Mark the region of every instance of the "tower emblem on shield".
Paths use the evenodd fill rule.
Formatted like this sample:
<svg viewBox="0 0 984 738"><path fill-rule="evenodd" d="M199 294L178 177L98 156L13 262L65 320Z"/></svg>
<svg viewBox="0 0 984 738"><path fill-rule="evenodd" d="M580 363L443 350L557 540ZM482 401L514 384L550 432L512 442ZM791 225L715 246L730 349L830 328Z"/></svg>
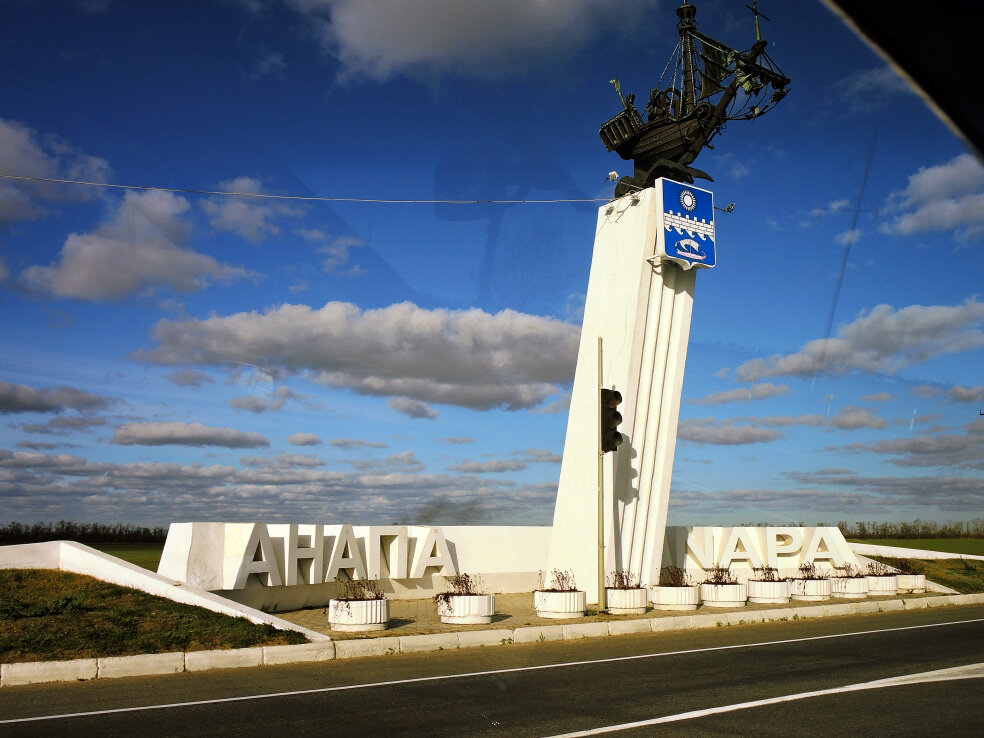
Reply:
<svg viewBox="0 0 984 738"><path fill-rule="evenodd" d="M713 194L709 191L663 178L661 182L662 196L662 227L657 238L657 255L661 258L671 260L687 270L694 267L711 268L716 264Z"/></svg>

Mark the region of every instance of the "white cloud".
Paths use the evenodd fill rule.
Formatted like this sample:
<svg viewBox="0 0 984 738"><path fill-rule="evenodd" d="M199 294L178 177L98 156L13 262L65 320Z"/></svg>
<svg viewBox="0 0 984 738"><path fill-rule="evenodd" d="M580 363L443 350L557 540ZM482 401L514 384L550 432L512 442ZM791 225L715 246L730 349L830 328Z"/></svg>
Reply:
<svg viewBox="0 0 984 738"><path fill-rule="evenodd" d="M305 468L323 466L325 462L316 456L307 454L287 453L271 457L245 456L240 459L241 465L249 467L267 467L280 469Z"/></svg>
<svg viewBox="0 0 984 738"><path fill-rule="evenodd" d="M854 229L845 231L835 236L835 242L841 245L851 245L857 242L863 234L863 229Z"/></svg>
<svg viewBox="0 0 984 738"><path fill-rule="evenodd" d="M215 196L201 201L201 207L207 215L212 226L218 230L236 233L255 243L263 242L268 236L277 235L281 232L280 227L274 222L277 218L301 216L304 210L279 201L263 198L224 196ZM219 182L219 190L240 193L258 194L263 193L262 182L255 178L243 176Z"/></svg>
<svg viewBox="0 0 984 738"><path fill-rule="evenodd" d="M391 408L414 419L437 419L439 412L434 410L428 403L406 397L390 397L387 402Z"/></svg>
<svg viewBox="0 0 984 738"><path fill-rule="evenodd" d="M255 413L282 410L288 399L293 400L303 399L304 395L300 395L286 386L281 386L267 394L260 394L229 399L229 405L234 408L246 410Z"/></svg>
<svg viewBox="0 0 984 738"><path fill-rule="evenodd" d="M691 400L692 403L700 405L708 405L735 402L743 402L766 399L791 393L791 388L787 385L776 385L772 383L752 384L748 387L714 393L698 400Z"/></svg>
<svg viewBox="0 0 984 738"><path fill-rule="evenodd" d="M477 440L473 437L447 437L436 439L439 441L450 444L455 445L460 445L473 443Z"/></svg>
<svg viewBox="0 0 984 738"><path fill-rule="evenodd" d="M842 101L850 113L870 113L886 107L893 97L914 94L913 88L897 73L888 66L858 70L836 83L835 87Z"/></svg>
<svg viewBox="0 0 984 738"><path fill-rule="evenodd" d="M95 300L118 299L147 287L167 286L185 292L201 289L213 281L246 277L244 270L221 264L212 257L184 248L190 228L181 218L189 208L188 200L170 193L151 191L142 193L128 192L111 218L92 233L68 235L58 262L51 266L31 266L20 277L30 286L59 296Z"/></svg>
<svg viewBox="0 0 984 738"><path fill-rule="evenodd" d="M866 395L859 398L859 402L864 402L881 403L888 402L896 398L895 396L889 393L878 393L874 394Z"/></svg>
<svg viewBox="0 0 984 738"><path fill-rule="evenodd" d="M67 409L83 410L87 411L105 409L117 401L116 399L85 392L71 387L45 388L39 389L25 385L14 384L0 380L0 414L28 412L60 412Z"/></svg>
<svg viewBox="0 0 984 738"><path fill-rule="evenodd" d="M41 136L34 130L16 121L0 119L0 172L20 176L105 182L111 175L108 163L103 159L85 154L57 137L50 135ZM40 201L88 200L99 196L101 190L97 188L1 179L0 184L0 226L22 220L34 220L45 213Z"/></svg>
<svg viewBox="0 0 984 738"><path fill-rule="evenodd" d="M526 461L497 459L484 462L464 462L448 467L449 470L470 473L494 473L512 471L517 471L526 469L528 465Z"/></svg>
<svg viewBox="0 0 984 738"><path fill-rule="evenodd" d="M308 433L296 433L286 437L289 444L297 446L310 446L322 444L322 438L316 434Z"/></svg>
<svg viewBox="0 0 984 738"><path fill-rule="evenodd" d="M954 231L957 238L964 241L971 240L984 234L984 167L973 155L965 153L941 165L921 168L910 177L906 189L891 195L886 206L887 213L896 213L892 220L882 225L881 230L886 233L909 235L925 232Z"/></svg>
<svg viewBox="0 0 984 738"><path fill-rule="evenodd" d="M165 445L206 446L219 446L229 448L251 448L269 446L269 441L261 434L241 431L226 427L212 427L197 423L173 422L148 422L144 423L127 423L117 429L111 442L120 445L135 445L154 446Z"/></svg>
<svg viewBox="0 0 984 738"><path fill-rule="evenodd" d="M366 243L361 239L350 236L342 236L333 238L327 233L319 229L300 228L295 232L306 240L319 244L318 252L323 255L322 268L326 273L340 276L353 277L365 274L365 269L357 264L346 268L351 258L351 249L365 247Z"/></svg>
<svg viewBox="0 0 984 738"><path fill-rule="evenodd" d="M952 388L947 392L947 396L955 402L976 403L984 403L984 385L974 387L960 386L956 386Z"/></svg>
<svg viewBox="0 0 984 738"><path fill-rule="evenodd" d="M839 328L835 338L812 340L796 353L747 361L736 369L736 374L741 381L755 381L764 377L791 376L810 376L815 373L838 374L854 371L877 373L893 373L905 367L943 355L973 350L984 345L984 333L980 328L984 315L984 304L972 298L957 306L928 306L914 305L899 309L886 305L880 305L869 311L864 311L851 323Z"/></svg>
<svg viewBox="0 0 984 738"><path fill-rule="evenodd" d="M482 409L504 406L513 410L535 407L572 380L579 337L579 327L553 319L506 310L492 315L476 308L462 311L428 310L407 302L376 310L363 310L351 303L330 302L318 311L303 305L284 304L261 313L254 312L183 321L161 320L153 332L160 346L135 353L135 357L162 364L223 366L230 361L248 360L280 372L309 372L312 379L328 386L346 387L360 393Z"/></svg>
<svg viewBox="0 0 984 738"><path fill-rule="evenodd" d="M934 466L984 469L984 419L965 424L963 434L922 435L884 441L873 444L852 444L846 448L852 451L868 451L892 456L891 462L899 466L908 467ZM979 480L980 488L984 492L984 480Z"/></svg>
<svg viewBox="0 0 984 738"><path fill-rule="evenodd" d="M922 398L929 399L941 396L943 394L943 390L939 387L932 385L919 385L912 387L912 393L917 396Z"/></svg>
<svg viewBox="0 0 984 738"><path fill-rule="evenodd" d="M328 442L330 446L346 449L363 447L368 448L387 448L389 445L384 442L372 442L361 439L343 438L335 438Z"/></svg>
<svg viewBox="0 0 984 738"><path fill-rule="evenodd" d="M494 2L462 2L458 0L393 0L383 3L372 0L287 0L307 17L342 67L341 77L367 77L384 80L401 72L426 76L437 73L495 78L534 68L559 65L595 36L604 32L638 28L649 2L639 2L621 6L616 13L605 0L498 0Z"/></svg>
<svg viewBox="0 0 984 738"><path fill-rule="evenodd" d="M680 421L678 428L678 439L698 444L725 445L746 445L773 441L783 437L779 432L771 429L735 425L728 423L719 424L713 419L695 419Z"/></svg>
<svg viewBox="0 0 984 738"><path fill-rule="evenodd" d="M203 372L195 370L177 370L168 374L168 379L177 386L199 388L205 383L214 383L214 380L207 374Z"/></svg>
<svg viewBox="0 0 984 738"><path fill-rule="evenodd" d="M827 206L820 208L815 208L810 214L816 217L819 217L844 211L851 205L851 200L847 199L839 199L830 202Z"/></svg>

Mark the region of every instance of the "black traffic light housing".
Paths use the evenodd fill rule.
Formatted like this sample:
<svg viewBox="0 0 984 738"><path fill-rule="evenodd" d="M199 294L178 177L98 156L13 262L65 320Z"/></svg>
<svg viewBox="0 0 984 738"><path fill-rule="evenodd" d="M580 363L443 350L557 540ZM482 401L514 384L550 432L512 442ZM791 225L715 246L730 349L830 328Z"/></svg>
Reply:
<svg viewBox="0 0 984 738"><path fill-rule="evenodd" d="M601 448L603 452L614 452L624 439L617 427L622 421L622 417L616 408L622 401L622 395L616 390L600 389L601 413Z"/></svg>

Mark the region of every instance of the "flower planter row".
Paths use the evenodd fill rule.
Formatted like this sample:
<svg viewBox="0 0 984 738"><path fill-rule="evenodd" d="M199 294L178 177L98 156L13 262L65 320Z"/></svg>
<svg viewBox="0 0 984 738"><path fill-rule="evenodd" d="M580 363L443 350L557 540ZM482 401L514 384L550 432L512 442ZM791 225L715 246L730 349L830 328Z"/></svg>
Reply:
<svg viewBox="0 0 984 738"><path fill-rule="evenodd" d="M725 584L704 583L699 585L674 587L663 586L623 589L606 588L609 613L617 615L642 614L646 612L650 598L655 610L696 610L700 602L709 607L738 607L750 603L785 603L790 600L823 601L831 597L852 598L926 592L925 575L894 575L890 576L838 577L823 579L799 579L772 581L749 580L745 583ZM331 600L328 609L329 621L334 631L371 631L385 629L390 616L390 600ZM443 623L460 624L477 624L490 623L495 613L495 595L454 595L438 601L438 612ZM586 612L586 593L582 591L539 591L534 591L534 606L539 617L558 619L582 617Z"/></svg>

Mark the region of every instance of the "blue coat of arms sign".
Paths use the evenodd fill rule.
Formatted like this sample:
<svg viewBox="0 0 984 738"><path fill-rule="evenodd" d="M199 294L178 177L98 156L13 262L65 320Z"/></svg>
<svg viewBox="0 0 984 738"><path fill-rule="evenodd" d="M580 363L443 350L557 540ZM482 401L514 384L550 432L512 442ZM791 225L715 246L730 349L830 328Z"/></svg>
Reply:
<svg viewBox="0 0 984 738"><path fill-rule="evenodd" d="M696 267L711 268L716 265L715 233L713 194L709 191L663 178L660 183L662 194L662 227L657 238L657 256L675 262L685 269Z"/></svg>

